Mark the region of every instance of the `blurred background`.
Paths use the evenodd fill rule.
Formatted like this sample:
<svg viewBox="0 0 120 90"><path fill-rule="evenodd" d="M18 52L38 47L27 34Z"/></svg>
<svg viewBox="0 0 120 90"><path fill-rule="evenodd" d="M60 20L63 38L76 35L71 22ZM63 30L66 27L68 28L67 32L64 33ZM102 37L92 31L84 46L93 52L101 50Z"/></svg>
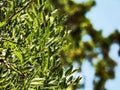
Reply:
<svg viewBox="0 0 120 90"><path fill-rule="evenodd" d="M65 22L65 25L67 25L67 29L71 31L70 32L71 36L69 38L71 42L71 44L66 48L64 50L61 54L68 65L71 63L73 64L74 68L79 68L81 72L75 73L75 77L79 76L83 76L78 90L119 90L120 76L119 78L120 72L120 11L119 13L120 5L120 0L69 0L62 0L64 1L56 0L58 1L51 0L51 1L55 6L55 8L57 8L61 10L60 14L65 14L67 18Z"/></svg>
<svg viewBox="0 0 120 90"><path fill-rule="evenodd" d="M106 37L112 33L113 33L115 29L118 29L120 32L120 11L119 13L120 7L120 1L118 0L96 0L96 6L92 8L92 10L91 11L87 13L86 17L88 17L94 26L97 30L101 30L101 28L103 32L103 36ZM111 58L115 60L117 63L118 64L116 68L115 69L116 78L113 80L109 80L106 84L105 86L107 90L119 90L120 76L119 78L120 72L120 57L118 55L119 46L115 43L111 45L109 54ZM90 75L86 72L84 72L85 74L85 76L87 76L89 80L90 81L92 81L89 78L93 78L91 77L93 77L92 74L93 73L91 70L90 74L91 72L91 76L90 77L88 76ZM88 84L87 86L86 84L86 89L84 90L92 90L93 87L91 87L92 85L90 86L88 81ZM78 2L80 2L83 0L78 0ZM86 64L86 68L88 68L87 66ZM87 88L88 87L90 88Z"/></svg>
<svg viewBox="0 0 120 90"><path fill-rule="evenodd" d="M104 38L105 37L106 37L115 31L115 29L118 29L120 32L120 11L119 13L120 7L120 0L95 0L96 4L97 5L93 7L86 15L86 17L90 19L91 22L96 30L102 30ZM115 43L111 45L110 48L109 56L117 62L117 67L115 69L116 78L113 80L108 80L108 81L105 86L107 90L119 90L120 76L119 78L120 72L120 57L118 55L119 45ZM86 80L86 88L83 90L93 90L93 86L92 81L94 77L93 78L94 69L90 66L88 62L85 62L82 68L83 68L83 73L81 73L85 76ZM87 0L74 0L78 3L89 1ZM88 39L90 38L85 38Z"/></svg>

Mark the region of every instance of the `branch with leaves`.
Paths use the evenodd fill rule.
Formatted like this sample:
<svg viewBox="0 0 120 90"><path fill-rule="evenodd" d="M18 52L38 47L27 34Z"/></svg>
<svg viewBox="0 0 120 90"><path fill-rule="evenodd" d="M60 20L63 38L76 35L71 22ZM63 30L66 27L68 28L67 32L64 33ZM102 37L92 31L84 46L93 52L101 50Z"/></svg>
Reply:
<svg viewBox="0 0 120 90"><path fill-rule="evenodd" d="M10 22L10 21L14 16L22 11L30 5L34 0L30 0L26 5L19 10L17 11L6 20L7 24Z"/></svg>

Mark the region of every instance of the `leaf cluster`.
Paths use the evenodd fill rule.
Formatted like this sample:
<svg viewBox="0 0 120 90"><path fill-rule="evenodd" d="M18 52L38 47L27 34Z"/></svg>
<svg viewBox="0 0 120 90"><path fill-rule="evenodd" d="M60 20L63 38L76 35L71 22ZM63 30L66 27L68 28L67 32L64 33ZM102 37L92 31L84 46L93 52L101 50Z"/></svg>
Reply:
<svg viewBox="0 0 120 90"><path fill-rule="evenodd" d="M64 89L68 87L70 85L76 85L78 84L81 77L76 78L73 78L72 74L78 70L73 70L73 68L71 68L67 70L63 67L64 63L63 59L60 57L59 52L62 51L63 47L67 45L66 37L68 33L65 26L63 26L63 23L65 18L63 15L59 16L58 15L58 9L54 9L54 7L46 0L29 0L31 1L25 0L16 0L6 1L2 0L0 6L1 4L1 8L0 11L4 13L0 13L2 19L0 19L1 20L0 25L0 89L11 90L43 90L53 90Z"/></svg>

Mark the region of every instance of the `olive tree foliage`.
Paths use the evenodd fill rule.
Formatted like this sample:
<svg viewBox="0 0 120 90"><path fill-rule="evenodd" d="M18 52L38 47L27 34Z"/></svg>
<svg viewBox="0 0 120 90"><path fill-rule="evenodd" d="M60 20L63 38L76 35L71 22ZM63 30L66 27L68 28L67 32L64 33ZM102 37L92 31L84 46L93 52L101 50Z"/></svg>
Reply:
<svg viewBox="0 0 120 90"><path fill-rule="evenodd" d="M59 10L54 8L50 3L49 0L0 0L0 90L54 90L62 90L66 89L71 90L75 89L78 84L81 77L74 78L72 74L78 70L79 69L73 69L72 65L66 69L65 65L65 61L64 59L60 54L60 52L64 51L65 49L69 44L67 37L70 36L67 34L69 34L65 25L64 24L65 20L66 20L63 14L61 15L58 14Z"/></svg>
<svg viewBox="0 0 120 90"><path fill-rule="evenodd" d="M80 65L80 69L84 61L88 60L90 62L94 69L95 70L94 79L93 86L94 84L94 90L105 90L105 83L110 79L114 79L115 77L115 70L114 72L115 66L118 64L113 60L111 59L109 55L110 47L113 43L117 43L120 47L120 32L117 30L116 30L107 37L105 37L102 35L102 31L99 30L99 31L94 28L94 27L86 16L85 16L88 11L96 4L94 0L88 0L87 2L79 3L73 2L76 0L50 0L50 1L54 6L56 8L60 10L60 15L65 14L67 15L67 18L65 23L63 24L66 25L67 25L67 29L71 31L71 40L70 38L71 44L69 44L68 50L61 52L62 55L68 64L74 62L72 61L77 61ZM91 39L87 41L84 41L83 38L86 35L90 37ZM120 55L120 50L119 48L118 55ZM103 57L99 57L100 54Z"/></svg>

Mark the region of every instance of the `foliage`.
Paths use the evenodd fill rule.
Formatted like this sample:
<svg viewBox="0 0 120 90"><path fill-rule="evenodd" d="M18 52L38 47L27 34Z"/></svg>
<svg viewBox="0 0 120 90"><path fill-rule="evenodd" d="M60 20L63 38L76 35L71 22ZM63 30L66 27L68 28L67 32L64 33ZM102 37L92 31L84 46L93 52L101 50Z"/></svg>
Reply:
<svg viewBox="0 0 120 90"><path fill-rule="evenodd" d="M63 15L58 15L59 10L54 8L48 1L49 0L1 0L0 3L0 89L3 90L47 90L51 89L56 90L60 89L73 88L73 85L75 89L78 84L81 77L74 78L72 74L79 69L73 69L73 68L72 64L67 70L65 67L63 58L61 57L59 53L69 45L67 40L68 32L63 24L65 21L65 16Z"/></svg>
<svg viewBox="0 0 120 90"><path fill-rule="evenodd" d="M61 15L65 13L67 16L66 22L63 24L67 25L68 30L72 31L71 32L71 36L72 40L70 41L73 42L69 45L68 50L63 51L62 54L67 63L72 63L73 61L77 61L80 65L81 68L83 62L86 60L88 60L91 64L95 70L95 77L93 85L94 85L94 90L105 90L105 84L107 81L107 80L115 78L115 74L114 70L116 65L116 62L109 57L110 46L114 43L116 43L120 45L120 32L117 30L107 37L103 37L102 35L102 31L95 30L89 19L86 18L86 13L96 4L94 0L88 0L87 2L79 3L74 2L74 0L50 0L50 1L54 6L56 8L60 9L61 12L59 14ZM90 38L90 40L86 41L82 41L85 36L89 36ZM120 55L120 50L119 48L118 54ZM103 58L99 58L99 55L103 56L101 57Z"/></svg>
<svg viewBox="0 0 120 90"><path fill-rule="evenodd" d="M117 30L107 37L102 37L102 31L95 30L94 27L89 20L85 16L88 11L96 4L94 0L89 0L83 3L75 3L74 0L1 0L0 3L0 85L0 89L9 89L14 90L18 89L22 90L27 89L33 90L52 89L58 90L59 89L75 90L77 88L79 81L81 77L74 78L72 74L79 69L73 70L73 66L70 64L76 61L80 64L80 70L84 61L88 60L91 64L95 70L95 78L93 83L94 87L94 90L105 90L105 84L107 80L115 78L115 74L114 70L117 63L109 57L110 46L114 43L118 43L120 46L120 32ZM91 39L87 41L83 41L83 39L87 34ZM98 58L100 54L103 58ZM120 56L120 48L118 53Z"/></svg>

